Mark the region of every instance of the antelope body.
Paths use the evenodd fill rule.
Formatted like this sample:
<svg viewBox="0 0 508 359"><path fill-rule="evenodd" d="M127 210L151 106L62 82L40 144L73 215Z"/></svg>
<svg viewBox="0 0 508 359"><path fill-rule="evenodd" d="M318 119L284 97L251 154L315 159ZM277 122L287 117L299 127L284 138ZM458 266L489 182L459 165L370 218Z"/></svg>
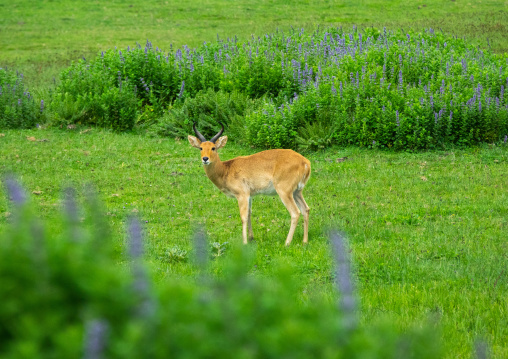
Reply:
<svg viewBox="0 0 508 359"><path fill-rule="evenodd" d="M248 156L242 156L222 162L219 157L217 150L225 146L228 136L219 137L223 134L224 126L211 140L207 141L197 130L194 123L193 129L197 137L188 135L188 139L191 145L201 150L201 159L207 176L223 193L230 197L235 197L238 201L243 231L243 242L247 244L247 239L253 239L253 234L251 220L251 212L252 196L259 195L278 195L291 215L291 226L285 244L290 245L301 213L304 218L304 233L303 242L308 243L309 208L302 195L302 191L310 176L311 167L310 161L298 153L288 149L277 149L264 151Z"/></svg>

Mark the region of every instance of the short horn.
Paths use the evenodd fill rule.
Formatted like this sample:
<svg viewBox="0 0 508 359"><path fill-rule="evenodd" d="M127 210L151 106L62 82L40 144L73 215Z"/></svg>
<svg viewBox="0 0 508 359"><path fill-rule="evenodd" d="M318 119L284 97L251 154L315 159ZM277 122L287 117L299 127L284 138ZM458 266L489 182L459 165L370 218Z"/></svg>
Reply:
<svg viewBox="0 0 508 359"><path fill-rule="evenodd" d="M193 129L196 135L201 142L206 142L206 140L204 136L196 129L196 122L193 122Z"/></svg>
<svg viewBox="0 0 508 359"><path fill-rule="evenodd" d="M216 140L221 136L224 131L224 126L223 124L219 122L220 126L221 124L221 129L210 141L210 142L215 143Z"/></svg>

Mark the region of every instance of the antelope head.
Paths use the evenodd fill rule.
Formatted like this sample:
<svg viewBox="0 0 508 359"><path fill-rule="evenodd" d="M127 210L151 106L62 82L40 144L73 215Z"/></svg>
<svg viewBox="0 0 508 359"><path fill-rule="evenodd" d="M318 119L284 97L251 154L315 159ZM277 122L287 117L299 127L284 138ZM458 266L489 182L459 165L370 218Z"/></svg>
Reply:
<svg viewBox="0 0 508 359"><path fill-rule="evenodd" d="M222 123L218 123L221 125L221 130L214 136L208 141L205 138L196 128L196 124L194 121L193 128L195 133L197 137L189 135L188 139L190 143L193 147L199 148L201 152L201 156L202 164L207 166L213 163L220 161L217 150L225 146L227 140L227 136L220 137L224 131L224 127Z"/></svg>

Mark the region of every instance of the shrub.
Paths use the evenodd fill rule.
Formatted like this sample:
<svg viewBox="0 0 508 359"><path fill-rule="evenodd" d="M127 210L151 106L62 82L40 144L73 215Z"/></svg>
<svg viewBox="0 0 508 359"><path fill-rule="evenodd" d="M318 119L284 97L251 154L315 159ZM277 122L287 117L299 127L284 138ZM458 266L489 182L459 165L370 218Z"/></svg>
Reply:
<svg viewBox="0 0 508 359"><path fill-rule="evenodd" d="M142 111L139 121L151 124L169 108L188 109L191 103L181 108L178 103L208 93L234 93L238 96L264 100L263 110L246 116L247 135L251 144L262 147L302 147L315 148L333 144L367 146L412 150L428 149L450 145L472 145L483 142L496 142L508 135L508 101L505 90L508 85L508 69L506 56L498 56L473 48L463 40L444 36L431 30L423 32L392 32L370 28L362 32L355 28L349 32L336 28L326 28L307 34L302 30L269 34L240 43L236 39L220 40L213 44L205 44L193 50L186 47L165 53L148 42L143 49L139 44L135 49L105 51L88 65L84 60L62 74L62 85L57 88L56 103L64 103L68 98L90 110L86 114L107 124L117 117L131 117L137 111ZM163 121L162 133L177 135L188 122L184 110ZM120 103L116 108L124 108L127 103L133 105L126 115L116 110L102 109L111 99ZM203 105L202 110L205 132L209 126L211 111ZM316 136L331 131L334 135L321 142ZM120 83L126 89L124 95L117 94ZM113 91L112 96L101 97L108 91ZM200 117L202 113L192 113L193 119Z"/></svg>
<svg viewBox="0 0 508 359"><path fill-rule="evenodd" d="M38 103L35 101L32 95L26 88L23 82L23 75L19 73L14 73L0 67L0 129L5 128L13 129L16 128L34 128L38 121L43 121L44 102Z"/></svg>
<svg viewBox="0 0 508 359"><path fill-rule="evenodd" d="M209 88L207 91L201 91L197 93L195 97L189 97L182 101L176 102L172 108L163 116L159 120L157 126L157 131L160 135L184 138L188 135L193 133L192 126L193 121L199 123L199 130L206 138L210 138L218 132L217 123L220 122L227 126L228 135L235 139L240 141L245 138L245 125L244 116L258 106L258 102L251 100L245 95L236 91L229 93L222 91L216 92Z"/></svg>
<svg viewBox="0 0 508 359"><path fill-rule="evenodd" d="M103 73L103 63L97 62L88 65L84 59L72 65L61 74L61 82L54 93L52 100L52 109L54 113L56 124L65 124L76 123L84 125L95 125L120 131L132 129L140 110L140 102L136 94L136 89L127 78L122 78L119 73L117 78L113 79Z"/></svg>
<svg viewBox="0 0 508 359"><path fill-rule="evenodd" d="M226 256L223 276L219 279L208 276L205 262L197 262L201 271L198 283L173 277L154 285L142 261L142 233L139 223L132 218L129 222L129 257L120 257L113 247L110 234L94 200L88 200L91 218L86 226L81 226L72 191L68 191L65 201L65 215L59 236L50 235L26 207L22 191L12 179L7 186L16 208L12 210L10 228L0 235L0 353L3 358L26 357L51 358L59 357L156 358L208 358L212 357L239 358L261 357L266 358L336 358L393 357L397 354L415 358L438 358L440 353L432 334L408 331L402 338L390 327L362 327L345 325L336 304L315 293L309 305L296 301L299 290L288 269L281 266L277 276L266 278L247 274L252 266L251 256L245 246L225 249L228 244L212 243L213 256ZM115 262L128 263L130 272ZM176 257L186 257L179 249ZM202 256L200 261L206 261L209 256Z"/></svg>
<svg viewBox="0 0 508 359"><path fill-rule="evenodd" d="M478 143L500 141L508 132L508 103L505 92L508 81L508 70L503 58L474 49L461 40L445 37L430 30L424 33L376 33L371 29L363 34L355 30L349 34L337 29L325 29L305 38L302 31L287 38L283 62L288 86L280 93L287 93L293 85L294 95L266 103L264 110L247 118L252 144L267 147L290 146L319 147L317 139L309 140L309 129L315 128L314 132L326 134L334 130L333 141L327 135L323 142L329 144L370 146L401 149L426 149L449 144L470 145ZM258 42L253 46L265 46L264 54L284 46L283 36L273 36L269 40ZM267 126L271 131L263 131L261 126ZM285 106L283 112L279 111L282 102ZM302 106L307 109L302 116ZM282 144L280 138L286 138Z"/></svg>

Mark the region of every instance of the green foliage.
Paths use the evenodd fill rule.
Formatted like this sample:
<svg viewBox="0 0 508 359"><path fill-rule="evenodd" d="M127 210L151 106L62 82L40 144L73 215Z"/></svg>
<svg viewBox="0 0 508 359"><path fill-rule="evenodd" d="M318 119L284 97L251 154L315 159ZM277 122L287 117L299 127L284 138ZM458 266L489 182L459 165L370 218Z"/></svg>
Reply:
<svg viewBox="0 0 508 359"><path fill-rule="evenodd" d="M237 39L219 40L214 44L205 44L193 50L185 46L167 54L148 42L144 48L139 45L134 49L106 51L89 64L82 60L64 72L54 99L56 105L74 101L95 124L118 129L131 129L134 118L142 107L143 113L137 122L151 124L169 108L169 112L156 125L160 134L182 137L189 132L191 121L198 121L208 136L212 133L216 121L238 123L245 116L245 130L250 144L260 147L321 148L334 144L412 150L439 148L451 145L471 145L484 142L497 142L508 133L508 101L505 89L508 85L508 69L505 58L473 48L464 41L428 30L424 32L382 31L375 29L345 31L331 27L306 34L303 30L268 34L240 44ZM264 99L263 109L253 113L247 99ZM325 139L316 138L324 133Z"/></svg>
<svg viewBox="0 0 508 359"><path fill-rule="evenodd" d="M188 258L188 252L185 250L177 246L170 247L172 248L167 249L165 255L160 258L163 261L169 262L170 263L187 262Z"/></svg>
<svg viewBox="0 0 508 359"><path fill-rule="evenodd" d="M140 102L136 94L136 89L127 78L122 78L120 74L115 78L109 76L110 68L105 70L106 63L97 61L89 65L85 60L81 60L73 64L61 74L61 82L53 94L51 104L51 108L54 114L54 123L67 125L73 123L84 125L94 125L121 131L132 129L140 109Z"/></svg>
<svg viewBox="0 0 508 359"><path fill-rule="evenodd" d="M158 124L156 125L157 133L164 136L186 138L186 136L193 133L192 126L193 121L199 123L199 130L206 138L210 138L217 133L218 122L223 123L227 128L227 132L233 139L241 141L245 136L244 116L258 106L258 102L250 99L245 95L237 91L229 93L221 90L217 92L209 88L207 91L201 91L197 93L195 97L188 97L181 101L177 101L169 111L158 120Z"/></svg>
<svg viewBox="0 0 508 359"><path fill-rule="evenodd" d="M0 67L0 129L31 128L35 127L36 123L43 120L44 103L37 104L30 92L25 88L23 75L19 73L14 73Z"/></svg>
<svg viewBox="0 0 508 359"><path fill-rule="evenodd" d="M223 243L217 242L213 242L211 243L212 257L219 257L224 255L230 246L231 245L227 242L221 242Z"/></svg>
<svg viewBox="0 0 508 359"><path fill-rule="evenodd" d="M76 205L71 197L65 198L66 214L61 223L62 230L59 236L48 236L43 226L11 191L15 201L10 226L0 237L0 293L3 304L0 308L0 355L5 358L35 356L40 358L104 356L110 358L189 358L207 358L211 357L240 358L260 357L267 358L362 358L366 357L389 358L402 351L413 358L436 358L441 356L439 347L430 332L412 331L400 338L390 326L345 328L336 304L314 293L312 302L306 305L294 300L299 285L283 265L272 279L246 275L252 265L252 257L243 245L228 251L228 263L222 278L213 278L203 272L200 285L175 278L170 278L154 287L140 257L142 246L141 229L135 220L129 224L131 257L122 259L131 265L131 276L116 263L110 234L95 201L90 201L90 219L87 226L80 225ZM215 257L224 256L227 243L213 243Z"/></svg>
<svg viewBox="0 0 508 359"><path fill-rule="evenodd" d="M438 148L452 144L471 145L483 142L499 142L508 132L508 103L505 90L508 86L508 71L504 58L474 49L461 40L445 37L430 30L423 33L384 32L370 37L372 31L346 33L336 29L330 28L306 36L301 31L288 37L284 53L273 50L284 46L284 35L275 34L250 44L273 57L273 64L282 61L286 86L278 92L283 96L267 102L263 110L247 116L251 144L264 147L285 147L318 148L332 144L401 149L406 150ZM318 129L325 136L320 140L308 140L310 128Z"/></svg>

